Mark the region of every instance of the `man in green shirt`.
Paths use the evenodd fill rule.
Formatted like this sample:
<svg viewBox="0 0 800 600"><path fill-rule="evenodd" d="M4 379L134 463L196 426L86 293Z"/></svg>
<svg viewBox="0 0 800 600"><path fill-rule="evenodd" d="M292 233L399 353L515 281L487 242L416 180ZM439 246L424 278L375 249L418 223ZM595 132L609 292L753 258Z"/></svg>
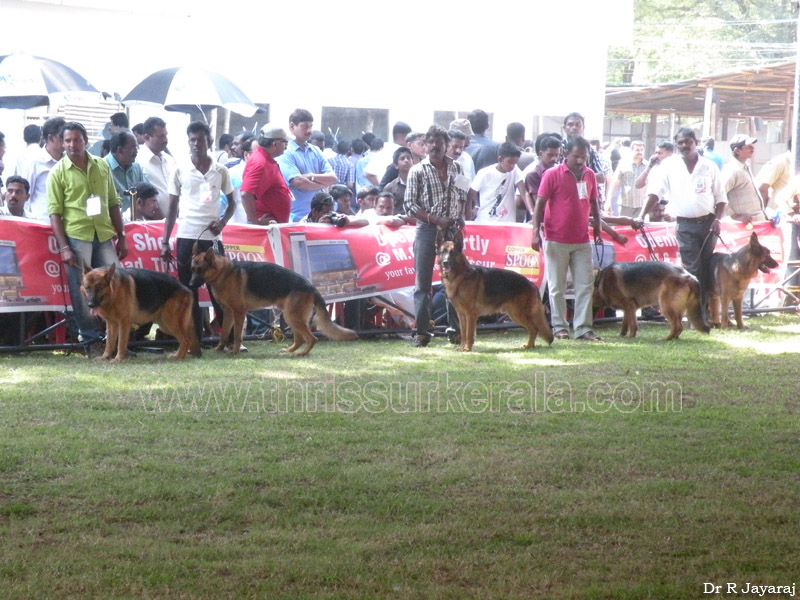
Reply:
<svg viewBox="0 0 800 600"><path fill-rule="evenodd" d="M68 121L63 127L61 134L65 155L52 169L47 182L48 209L53 230L58 244L61 260L66 266L68 283L74 315L84 347L89 355L99 349L102 333L97 319L91 315L80 290L84 264L92 268L105 267L124 259L128 253L119 199L107 162L87 153L88 134L82 124ZM111 241L117 236L116 249Z"/></svg>

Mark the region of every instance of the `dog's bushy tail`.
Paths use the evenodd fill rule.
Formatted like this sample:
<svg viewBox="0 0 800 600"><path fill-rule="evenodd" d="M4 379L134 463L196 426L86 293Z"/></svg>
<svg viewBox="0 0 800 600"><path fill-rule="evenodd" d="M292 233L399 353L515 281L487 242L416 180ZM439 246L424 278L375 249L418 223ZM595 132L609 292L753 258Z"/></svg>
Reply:
<svg viewBox="0 0 800 600"><path fill-rule="evenodd" d="M327 337L335 341L349 341L358 339L358 334L354 331L340 326L332 321L328 313L326 304L320 293L315 290L315 305L316 311L313 320L314 326L322 332Z"/></svg>
<svg viewBox="0 0 800 600"><path fill-rule="evenodd" d="M687 274L686 279L690 292L687 302L687 316L693 328L703 333L709 334L710 330L710 325L703 319L701 300L701 287L699 281L693 276Z"/></svg>

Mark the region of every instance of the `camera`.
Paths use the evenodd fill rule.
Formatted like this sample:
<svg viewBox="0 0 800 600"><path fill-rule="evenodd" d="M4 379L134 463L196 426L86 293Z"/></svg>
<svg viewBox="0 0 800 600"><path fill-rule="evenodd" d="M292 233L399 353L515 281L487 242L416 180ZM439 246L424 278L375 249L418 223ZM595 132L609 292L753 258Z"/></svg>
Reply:
<svg viewBox="0 0 800 600"><path fill-rule="evenodd" d="M320 220L325 219L329 219L330 223L338 227L343 227L347 225L348 219L346 215L334 211L330 211L325 213Z"/></svg>

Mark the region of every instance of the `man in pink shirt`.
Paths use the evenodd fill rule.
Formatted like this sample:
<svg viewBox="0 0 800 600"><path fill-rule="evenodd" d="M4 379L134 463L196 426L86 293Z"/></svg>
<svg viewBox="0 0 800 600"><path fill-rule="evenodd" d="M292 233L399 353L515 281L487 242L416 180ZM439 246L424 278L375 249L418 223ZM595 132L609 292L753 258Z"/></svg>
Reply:
<svg viewBox="0 0 800 600"><path fill-rule="evenodd" d="M599 240L601 223L599 211L597 185L594 172L585 166L589 153L589 142L580 136L567 141L565 163L545 171L539 186L533 218L533 230L532 249L539 251L542 244L542 227L544 236L545 274L548 284L551 312L552 328L557 339L569 338L569 327L566 317L566 303L565 294L567 269L571 272L574 287L575 305L573 320L575 340L600 341L592 330L592 309L593 279L591 247L588 231L590 212L593 217L594 237Z"/></svg>

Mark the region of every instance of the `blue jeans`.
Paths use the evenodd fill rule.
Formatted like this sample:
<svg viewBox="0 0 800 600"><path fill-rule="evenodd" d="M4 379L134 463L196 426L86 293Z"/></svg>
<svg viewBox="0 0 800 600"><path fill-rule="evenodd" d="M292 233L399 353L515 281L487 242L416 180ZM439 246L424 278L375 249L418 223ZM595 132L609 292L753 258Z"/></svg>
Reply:
<svg viewBox="0 0 800 600"><path fill-rule="evenodd" d="M111 240L101 242L96 238L92 241L88 241L67 237L68 244L76 258L77 266L67 266L67 277L74 318L77 324L82 343L86 346L103 339L103 334L98 318L92 315L80 290L83 274L83 264L92 268L107 267L114 263L119 264L115 248Z"/></svg>
<svg viewBox="0 0 800 600"><path fill-rule="evenodd" d="M431 294L433 271L435 265L436 251L437 226L418 221L415 232L414 251L415 280L414 301L416 324L416 334L430 336L431 304ZM449 327L459 330L458 319L455 310L448 299L447 307Z"/></svg>

